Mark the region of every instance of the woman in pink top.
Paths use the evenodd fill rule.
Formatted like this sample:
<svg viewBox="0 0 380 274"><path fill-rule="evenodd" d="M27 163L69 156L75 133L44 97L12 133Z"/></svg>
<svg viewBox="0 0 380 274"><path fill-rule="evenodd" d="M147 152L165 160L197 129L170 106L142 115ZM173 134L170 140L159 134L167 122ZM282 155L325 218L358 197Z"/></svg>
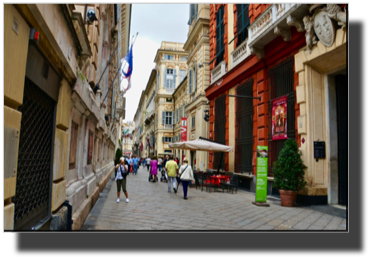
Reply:
<svg viewBox="0 0 380 274"><path fill-rule="evenodd" d="M157 168L158 164L157 159L155 156L152 159L152 160L150 164L150 168L151 174L153 177L153 181L157 180L156 179L157 173Z"/></svg>

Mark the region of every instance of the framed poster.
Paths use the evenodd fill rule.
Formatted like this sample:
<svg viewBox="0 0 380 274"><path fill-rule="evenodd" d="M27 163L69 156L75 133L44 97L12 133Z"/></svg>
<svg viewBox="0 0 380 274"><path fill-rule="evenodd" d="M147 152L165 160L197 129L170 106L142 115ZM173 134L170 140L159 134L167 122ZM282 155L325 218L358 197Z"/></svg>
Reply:
<svg viewBox="0 0 380 274"><path fill-rule="evenodd" d="M287 95L280 97L272 101L272 140L278 140L287 139Z"/></svg>

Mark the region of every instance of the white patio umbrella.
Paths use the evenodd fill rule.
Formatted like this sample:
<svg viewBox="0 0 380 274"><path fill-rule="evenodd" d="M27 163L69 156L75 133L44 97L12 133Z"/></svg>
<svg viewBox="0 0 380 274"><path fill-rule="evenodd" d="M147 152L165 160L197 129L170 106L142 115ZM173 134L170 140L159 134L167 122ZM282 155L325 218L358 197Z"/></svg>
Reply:
<svg viewBox="0 0 380 274"><path fill-rule="evenodd" d="M195 151L204 151L225 152L233 152L233 147L225 145L199 138L197 139L192 141L178 142L170 144L169 145L170 148L186 150ZM221 165L221 161L218 168L218 174ZM222 161L222 156L221 159Z"/></svg>

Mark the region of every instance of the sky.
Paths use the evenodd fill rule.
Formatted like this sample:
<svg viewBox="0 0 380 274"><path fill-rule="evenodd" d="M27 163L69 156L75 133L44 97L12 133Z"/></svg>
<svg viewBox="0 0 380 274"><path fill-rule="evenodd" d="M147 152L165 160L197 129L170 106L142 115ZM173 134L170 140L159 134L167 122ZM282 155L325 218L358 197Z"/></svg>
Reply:
<svg viewBox="0 0 380 274"><path fill-rule="evenodd" d="M132 4L131 32L131 36L139 33L133 48L133 69L131 81L131 87L126 94L126 110L124 122L128 121L132 121L136 112L141 94L145 88L152 70L155 66L154 59L162 41L178 42L182 43L186 42L188 30L189 4Z"/></svg>

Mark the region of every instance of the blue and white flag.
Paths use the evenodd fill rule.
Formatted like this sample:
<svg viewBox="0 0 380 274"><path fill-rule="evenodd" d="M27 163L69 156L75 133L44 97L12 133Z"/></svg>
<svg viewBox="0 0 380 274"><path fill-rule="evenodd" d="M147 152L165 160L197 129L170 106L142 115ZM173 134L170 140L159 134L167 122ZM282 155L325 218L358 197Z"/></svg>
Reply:
<svg viewBox="0 0 380 274"><path fill-rule="evenodd" d="M133 69L133 57L132 50L134 42L133 40L133 43L132 43L129 51L126 57L121 60L122 61L121 76L121 89L125 91L128 91L131 87L131 77Z"/></svg>

